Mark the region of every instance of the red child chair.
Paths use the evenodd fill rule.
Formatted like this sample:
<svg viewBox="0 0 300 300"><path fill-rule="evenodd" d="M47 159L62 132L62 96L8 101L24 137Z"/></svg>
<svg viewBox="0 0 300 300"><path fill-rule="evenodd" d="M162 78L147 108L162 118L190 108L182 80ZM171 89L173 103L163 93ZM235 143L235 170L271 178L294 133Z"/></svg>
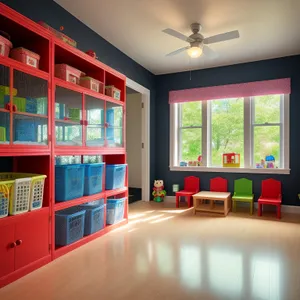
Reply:
<svg viewBox="0 0 300 300"><path fill-rule="evenodd" d="M227 192L227 187L228 183L227 179L225 179L221 177L215 177L217 178L210 179L210 191L213 192ZM213 209L215 201L211 201L211 206Z"/></svg>
<svg viewBox="0 0 300 300"><path fill-rule="evenodd" d="M210 179L210 191L215 192L227 192L227 179L225 179L221 177L215 177L217 178Z"/></svg>
<svg viewBox="0 0 300 300"><path fill-rule="evenodd" d="M188 176L190 177L185 177L184 182L184 190L183 190L176 192L176 206L178 209L179 205L179 201L180 197L185 197L187 200L189 209L192 205L192 196L200 191L200 180L198 177L192 176Z"/></svg>
<svg viewBox="0 0 300 300"><path fill-rule="evenodd" d="M258 216L262 216L262 205L264 204L271 205L275 205L277 208L277 218L280 219L281 217L281 203L282 199L281 190L281 182L277 180L273 179L267 179L262 181L262 193L258 200Z"/></svg>

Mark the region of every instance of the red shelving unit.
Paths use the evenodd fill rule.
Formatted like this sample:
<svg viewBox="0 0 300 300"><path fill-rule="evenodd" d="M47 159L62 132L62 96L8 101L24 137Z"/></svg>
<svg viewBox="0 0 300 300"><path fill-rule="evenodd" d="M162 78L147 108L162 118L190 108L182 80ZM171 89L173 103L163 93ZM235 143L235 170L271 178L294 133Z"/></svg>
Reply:
<svg viewBox="0 0 300 300"><path fill-rule="evenodd" d="M55 202L55 156L72 156L101 155L105 164L126 164L125 128L126 77L106 65L58 39L48 30L4 5L0 3L0 29L10 34L13 47L23 47L41 55L39 70L7 57L0 56L0 85L9 87L9 95L5 95L5 100L0 100L0 127L5 127L5 139L0 142L0 157L13 157L13 172L44 174L48 177L45 181L43 205L41 209L14 216L10 216L0 219L0 287L5 285L65 254L115 229L128 223L128 201L125 202L125 208L124 219L119 223L107 226L102 230L87 236L76 242L63 247L56 247L55 242L55 213L61 210L103 198L106 204L107 198L117 196L128 198L128 184L126 171L125 187L114 190L104 190L100 193L63 202ZM54 66L62 63L67 64L102 82L106 85L113 85L122 91L120 101L105 95L55 77ZM20 137L17 124L25 124L28 119L37 125L37 133L33 142ZM39 100L40 105L35 114L19 108L16 97L31 97ZM57 107L65 107L81 114L78 120L73 117L57 115ZM109 109L116 109L118 113L118 124L107 124L106 113ZM93 115L100 111L104 111L101 124L93 122ZM17 88L17 96L13 95L13 90ZM113 137L109 136L110 131L114 132Z"/></svg>

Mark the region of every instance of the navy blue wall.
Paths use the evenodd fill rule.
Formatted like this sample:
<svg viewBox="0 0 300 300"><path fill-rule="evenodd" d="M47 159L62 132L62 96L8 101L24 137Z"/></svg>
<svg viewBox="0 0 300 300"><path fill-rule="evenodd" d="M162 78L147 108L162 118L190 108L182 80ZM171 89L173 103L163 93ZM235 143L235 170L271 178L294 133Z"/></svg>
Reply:
<svg viewBox="0 0 300 300"><path fill-rule="evenodd" d="M233 180L246 175L244 174L176 172L169 172L169 116L168 91L173 90L236 83L290 77L292 78L292 91L290 109L291 113L290 145L291 143L290 156L291 175L277 175L272 177L282 180L284 199L284 204L298 205L297 195L300 191L300 159L298 159L298 141L297 130L300 126L300 119L298 115L300 111L300 56L284 58L203 70L193 71L191 81L189 72L178 73L167 75L155 76L124 54L70 14L52 0L0 0L24 15L36 21L42 20L57 29L62 25L65 27L65 33L77 41L79 50L94 49L101 61L124 74L128 77L151 90L151 128L153 128L150 133L151 147L150 163L151 171L150 177L152 182L154 178L160 178L164 180L168 193L171 194L172 183L178 183L182 185L184 177L192 174L200 177L202 189L209 189L209 179L218 175L225 177L229 180L229 190L233 191ZM254 180L254 190L257 197L259 194L261 180L269 177L268 175L246 174L248 178Z"/></svg>
<svg viewBox="0 0 300 300"><path fill-rule="evenodd" d="M77 41L79 49L85 51L92 49L96 52L100 61L117 70L136 82L149 89L151 94L150 113L152 117L155 112L155 76L104 39L69 13L64 9L52 0L0 0L3 3L9 6L29 18L35 21L44 21L55 29L59 30L60 26L64 26L64 33ZM150 130L150 137L151 141L150 148L150 159L151 163L150 168L150 177L152 182L155 175L155 139L155 130ZM151 128L155 127L154 120L151 119Z"/></svg>
<svg viewBox="0 0 300 300"><path fill-rule="evenodd" d="M156 133L157 145L156 149L155 174L157 178L165 180L165 186L168 193L172 195L172 184L179 183L182 187L184 177L191 175L199 176L201 180L201 189L209 189L209 180L216 176L221 176L228 179L229 185L229 191L233 191L233 181L238 178L245 177L253 180L255 196L259 196L261 180L270 177L270 175L250 174L210 173L171 171L169 169L169 114L168 95L169 91L174 90L238 83L291 77L292 81L292 92L290 100L290 163L291 171L290 175L272 175L272 177L282 181L283 191L283 200L284 204L295 205L300 205L297 195L300 191L300 160L299 147L300 141L299 137L300 119L299 115L300 109L300 56L290 57L263 61L195 71L192 72L190 81L190 72L185 72L167 75L156 76L156 115L159 116L156 120Z"/></svg>

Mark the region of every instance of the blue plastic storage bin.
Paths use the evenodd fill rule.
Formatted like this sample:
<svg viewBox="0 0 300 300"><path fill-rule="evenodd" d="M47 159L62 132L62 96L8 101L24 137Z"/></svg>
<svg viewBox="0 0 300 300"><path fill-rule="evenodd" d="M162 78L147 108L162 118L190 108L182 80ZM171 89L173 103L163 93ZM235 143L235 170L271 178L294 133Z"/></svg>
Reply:
<svg viewBox="0 0 300 300"><path fill-rule="evenodd" d="M85 210L85 218L84 235L89 235L94 233L103 229L105 225L104 220L105 207L106 205L104 204L100 206L99 205L95 205L85 204L86 205L81 205L80 207Z"/></svg>
<svg viewBox="0 0 300 300"><path fill-rule="evenodd" d="M37 114L37 101L36 99L27 97L26 100L26 112L30 113Z"/></svg>
<svg viewBox="0 0 300 300"><path fill-rule="evenodd" d="M63 120L65 116L65 104L59 103L55 103L55 118L57 119L61 119Z"/></svg>
<svg viewBox="0 0 300 300"><path fill-rule="evenodd" d="M55 215L55 242L56 246L63 246L68 245L76 241L80 240L83 236L84 232L85 216L85 210L78 210L73 208L58 212Z"/></svg>
<svg viewBox="0 0 300 300"><path fill-rule="evenodd" d="M84 165L78 164L74 164L70 165L55 165L55 202L61 202L74 199L79 198L83 196L84 188L84 176L85 170Z"/></svg>
<svg viewBox="0 0 300 300"><path fill-rule="evenodd" d="M84 164L85 170L84 194L85 195L90 195L94 194L99 193L102 191L102 185L103 171L104 163L96 163L92 164Z"/></svg>
<svg viewBox="0 0 300 300"><path fill-rule="evenodd" d="M106 112L106 122L107 124L108 122L109 126L114 126L114 109L110 108L112 109L107 109Z"/></svg>
<svg viewBox="0 0 300 300"><path fill-rule="evenodd" d="M125 183L125 176L127 164L116 164L114 165L106 165L106 179L105 177L106 183L106 190L110 190L124 187Z"/></svg>
<svg viewBox="0 0 300 300"><path fill-rule="evenodd" d="M108 199L107 202L107 206L106 223L109 225L117 223L123 220L124 216L124 212L125 202L126 198L122 198L118 199Z"/></svg>
<svg viewBox="0 0 300 300"><path fill-rule="evenodd" d="M35 142L37 141L37 127L34 120L32 119L15 119L14 121L15 123L14 125L15 131L14 141Z"/></svg>
<svg viewBox="0 0 300 300"><path fill-rule="evenodd" d="M101 200L90 201L92 202L87 202L87 204L96 206L100 206L104 204L104 199L99 199Z"/></svg>

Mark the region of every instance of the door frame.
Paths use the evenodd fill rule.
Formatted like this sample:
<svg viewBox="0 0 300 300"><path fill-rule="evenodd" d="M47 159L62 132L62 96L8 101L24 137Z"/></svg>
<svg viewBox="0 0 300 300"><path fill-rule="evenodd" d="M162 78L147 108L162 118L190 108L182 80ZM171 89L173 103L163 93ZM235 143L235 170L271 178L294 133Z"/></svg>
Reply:
<svg viewBox="0 0 300 300"><path fill-rule="evenodd" d="M126 77L126 86L134 90L142 95L142 106L143 104L142 113L142 138L141 136L143 148L141 144L142 156L141 168L142 170L142 201L150 201L150 90L146 88L134 81Z"/></svg>

